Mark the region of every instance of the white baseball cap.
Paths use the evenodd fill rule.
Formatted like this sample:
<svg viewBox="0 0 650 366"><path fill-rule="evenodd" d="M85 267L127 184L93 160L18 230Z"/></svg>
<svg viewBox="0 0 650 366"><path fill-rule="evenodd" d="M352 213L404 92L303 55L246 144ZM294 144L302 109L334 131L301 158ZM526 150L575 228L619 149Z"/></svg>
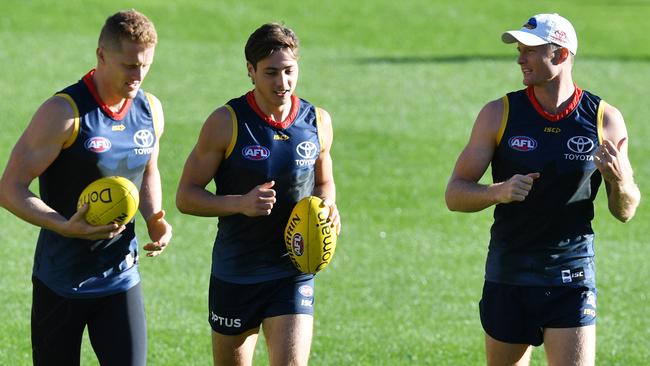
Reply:
<svg viewBox="0 0 650 366"><path fill-rule="evenodd" d="M524 24L520 30L515 30L504 32L501 37L503 42L508 43L512 43L519 42L528 46L536 46L551 43L567 48L571 53L575 55L577 51L578 43L576 33L571 23L566 19L556 13L551 14L539 14L532 17Z"/></svg>

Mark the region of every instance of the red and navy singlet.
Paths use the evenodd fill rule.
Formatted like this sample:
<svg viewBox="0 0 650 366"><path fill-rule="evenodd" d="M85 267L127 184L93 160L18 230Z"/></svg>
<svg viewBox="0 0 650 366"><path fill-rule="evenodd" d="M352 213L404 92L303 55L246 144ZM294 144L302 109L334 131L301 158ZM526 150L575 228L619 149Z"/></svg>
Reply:
<svg viewBox="0 0 650 366"><path fill-rule="evenodd" d="M216 195L244 195L256 186L272 180L275 181L276 202L269 216L250 217L240 214L220 217L213 253L212 273L216 278L233 283L254 283L292 276L299 273L288 257L283 238L283 232L291 211L297 201L313 192L315 184L315 163L321 151L321 144L318 133L319 109L303 100L293 96L291 113L284 123L272 124L256 106L253 92L229 101L226 106L230 111L233 125L233 137L224 159L215 174Z"/></svg>
<svg viewBox="0 0 650 366"><path fill-rule="evenodd" d="M601 182L601 176L594 163L593 154L601 142L602 118L605 102L598 97L577 87L570 104L564 112L558 115L550 115L542 110L535 98L532 87L524 90L509 93L503 98L504 114L495 152L491 163L493 182L504 182L516 174L540 173L540 177L534 181L532 189L524 201L496 205L486 266L486 280L500 283L534 286L577 286L595 284L594 254L593 245L594 234L591 225L594 214L593 202Z"/></svg>
<svg viewBox="0 0 650 366"><path fill-rule="evenodd" d="M39 178L40 197L47 204L66 218L70 218L76 211L76 205L80 193L89 183L101 177L117 175L131 179L139 189L142 182L143 174L157 140L155 115L152 111L149 95L139 90L134 100L127 99L121 111L117 113L110 111L99 98L92 80L93 70L77 83L66 88L55 95L68 100L74 112L74 132L56 159ZM37 244L33 269L33 275L62 297L97 297L125 291L138 283L141 279L137 269L138 246L133 219L119 237L113 240L93 241L64 237L52 231L41 229Z"/></svg>

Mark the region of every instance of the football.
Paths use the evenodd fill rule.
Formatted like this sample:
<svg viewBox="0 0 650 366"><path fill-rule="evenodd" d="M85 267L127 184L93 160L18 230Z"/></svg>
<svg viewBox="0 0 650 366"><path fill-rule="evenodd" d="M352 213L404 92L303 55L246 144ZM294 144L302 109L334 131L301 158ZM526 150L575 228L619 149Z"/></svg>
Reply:
<svg viewBox="0 0 650 366"><path fill-rule="evenodd" d="M332 260L336 247L337 237L336 230L327 219L329 215L329 207L321 207L322 200L318 197L308 196L299 201L294 207L285 228L284 238L287 251L294 265L303 273L315 273L325 268Z"/></svg>
<svg viewBox="0 0 650 366"><path fill-rule="evenodd" d="M107 225L111 223L115 223L121 225L128 223L133 217L137 211L139 204L139 193L137 187L129 179L118 176L111 176L101 178L90 183L82 192L79 197L77 204L77 209L87 203L89 204L88 210L85 217L87 222L92 225Z"/></svg>

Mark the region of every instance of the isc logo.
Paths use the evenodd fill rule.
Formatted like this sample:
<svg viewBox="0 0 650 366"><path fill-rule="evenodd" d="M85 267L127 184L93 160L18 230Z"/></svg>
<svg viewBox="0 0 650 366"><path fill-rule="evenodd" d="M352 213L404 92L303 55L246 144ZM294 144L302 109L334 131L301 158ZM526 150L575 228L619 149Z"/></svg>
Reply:
<svg viewBox="0 0 650 366"><path fill-rule="evenodd" d="M543 131L546 133L560 133L561 131L561 129L557 127L545 127Z"/></svg>
<svg viewBox="0 0 650 366"><path fill-rule="evenodd" d="M519 151L525 152L534 150L538 146L537 141L529 137L523 136L514 136L509 139L508 144L512 149Z"/></svg>
<svg viewBox="0 0 650 366"><path fill-rule="evenodd" d="M246 159L254 161L258 161L267 159L270 155L270 150L264 146L258 145L251 145L243 148L242 150L242 154Z"/></svg>
<svg viewBox="0 0 650 366"><path fill-rule="evenodd" d="M592 316L590 317L595 317L596 315L596 310L592 309L584 309L583 311L583 315Z"/></svg>

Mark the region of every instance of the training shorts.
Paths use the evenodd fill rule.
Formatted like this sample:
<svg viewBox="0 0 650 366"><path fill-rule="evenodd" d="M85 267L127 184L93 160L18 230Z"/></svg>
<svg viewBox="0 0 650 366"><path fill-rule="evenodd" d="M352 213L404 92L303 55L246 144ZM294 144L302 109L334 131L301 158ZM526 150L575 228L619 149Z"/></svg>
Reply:
<svg viewBox="0 0 650 366"><path fill-rule="evenodd" d="M486 333L493 338L502 342L517 344L529 344L537 347L543 343L543 332L545 328L570 328L581 327L596 324L596 302L597 292L595 288L587 287L550 287L518 286L485 281L482 298L479 304L481 323Z"/></svg>
<svg viewBox="0 0 650 366"><path fill-rule="evenodd" d="M304 314L313 315L314 295L314 279L312 275L298 275L291 277L284 278L253 284L239 284L222 281L211 275L209 291L209 323L215 332L226 335L239 335L251 329L258 328L264 319L281 315L296 314Z"/></svg>

